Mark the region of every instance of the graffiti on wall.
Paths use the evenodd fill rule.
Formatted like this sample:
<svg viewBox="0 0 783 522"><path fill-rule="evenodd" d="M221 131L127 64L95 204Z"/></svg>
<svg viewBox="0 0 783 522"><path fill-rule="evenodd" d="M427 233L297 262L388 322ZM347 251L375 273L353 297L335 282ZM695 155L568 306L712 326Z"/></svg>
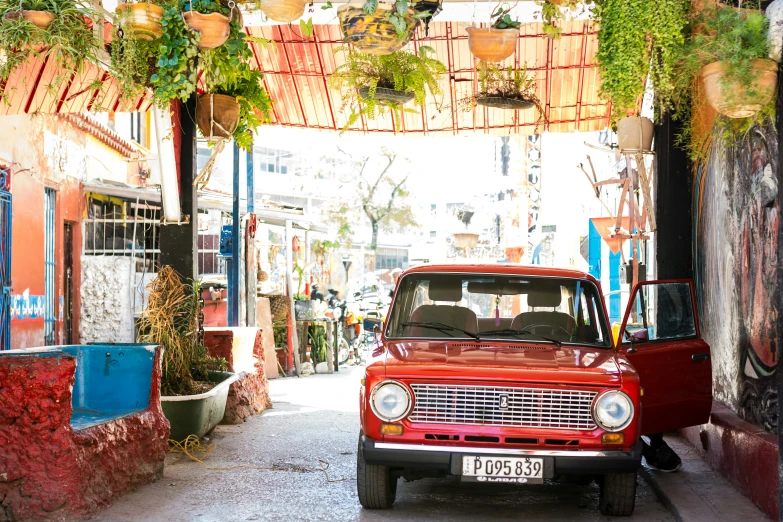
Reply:
<svg viewBox="0 0 783 522"><path fill-rule="evenodd" d="M703 336L712 347L714 392L716 399L732 407L740 416L757 425L774 432L777 427L777 390L775 374L779 355L777 343L779 324L776 296L779 291L776 274L778 244L780 240L779 212L780 206L777 196L777 166L776 155L779 140L773 126L767 129L755 128L742 143L730 148L717 139L713 145L711 158L708 164L699 168L695 179L694 202L695 272Z"/></svg>
<svg viewBox="0 0 783 522"><path fill-rule="evenodd" d="M532 135L527 137L526 146L526 150L528 181L528 246L526 254L528 257L528 263L532 259L534 247L533 241L537 231L539 212L540 212L541 180L541 140L539 135Z"/></svg>

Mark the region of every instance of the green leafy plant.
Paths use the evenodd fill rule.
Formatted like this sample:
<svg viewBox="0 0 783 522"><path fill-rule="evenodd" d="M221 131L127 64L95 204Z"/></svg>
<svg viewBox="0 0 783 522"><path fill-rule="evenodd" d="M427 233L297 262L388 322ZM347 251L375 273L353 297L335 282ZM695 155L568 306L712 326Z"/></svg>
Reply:
<svg viewBox="0 0 783 522"><path fill-rule="evenodd" d="M498 97L529 101L541 106L536 94L536 83L534 77L528 72L526 67L516 69L511 66L503 67L498 64L493 63L479 62L478 71L479 91L476 98Z"/></svg>
<svg viewBox="0 0 783 522"><path fill-rule="evenodd" d="M510 13L514 6L510 6L509 4L503 4L498 6L491 16L491 27L497 29L517 29L521 26L521 22L513 20L510 15Z"/></svg>
<svg viewBox="0 0 783 522"><path fill-rule="evenodd" d="M178 99L185 101L196 90L197 76L197 69L194 61L198 54L198 41L201 34L190 30L181 17L181 5L172 5L166 9L162 18L163 34L159 50L160 54L157 62L158 70L151 78L155 102L162 108L166 108L171 100Z"/></svg>
<svg viewBox="0 0 783 522"><path fill-rule="evenodd" d="M396 0L393 5L393 9L384 11L384 15L395 28L396 34L400 40L405 39L409 31L409 27L419 20L430 17L432 13L426 12L416 12L411 15L409 11L411 2L408 0ZM378 7L378 0L366 0L362 8L366 14L371 16L376 14Z"/></svg>
<svg viewBox="0 0 783 522"><path fill-rule="evenodd" d="M133 98L141 94L145 88L152 85L151 78L158 70L158 60L160 55L161 39L149 40L136 36L129 28L131 15L130 11L119 11L112 32L112 42L110 46L111 61L110 66L110 72L116 80L123 98Z"/></svg>
<svg viewBox="0 0 783 522"><path fill-rule="evenodd" d="M230 35L225 44L217 48L202 52L202 65L205 72L206 90L211 93L227 95L235 98L240 107L239 123L232 136L238 146L246 150L251 150L253 142L252 131L262 124L272 120L272 102L262 83L264 74L249 65L253 55L252 50L248 44L247 37L236 21L230 23Z"/></svg>
<svg viewBox="0 0 783 522"><path fill-rule="evenodd" d="M20 4L18 0L0 0L0 83L5 82L16 69L33 57L46 58L55 64L57 73L46 85L47 89L56 91L73 75L80 75L87 63L96 61L104 43L95 38L91 25L93 19L102 21L102 16L86 4L73 0L23 0L21 6L23 10L45 11L54 14L54 19L46 29L40 29L18 14ZM3 93L3 100L7 102L14 89L7 86ZM26 80L20 77L22 83Z"/></svg>
<svg viewBox="0 0 783 522"><path fill-rule="evenodd" d="M694 118L708 109L702 95L701 69L708 64L720 61L724 66L721 84L727 99L731 100L732 86L737 85L746 94L753 96L757 94L756 87L757 73L752 66L752 60L769 57L768 31L769 21L762 12L749 10L739 12L735 9L724 7L708 7L692 14L692 25L696 29L686 40L684 50L677 65L678 74L675 89L673 116L683 122L683 131L678 137L678 143L688 149L693 160L703 160L706 156L709 133L731 143L737 142L755 126L771 123L775 117L775 98L755 114L747 118L734 118L718 117L713 129L706 129L701 125L694 125Z"/></svg>
<svg viewBox="0 0 783 522"><path fill-rule="evenodd" d="M310 324L308 330L310 345L310 353L313 364L318 364L318 363L327 361L327 339L324 325Z"/></svg>
<svg viewBox="0 0 783 522"><path fill-rule="evenodd" d="M677 74L676 64L680 61L684 46L684 30L688 21L690 0L596 0L595 16L599 21L597 61L601 78L600 95L612 103L614 121L621 117L639 114L648 80L655 91L657 105L664 110L671 106Z"/></svg>
<svg viewBox="0 0 783 522"><path fill-rule="evenodd" d="M427 46L420 46L418 54L405 51L401 51L382 56L353 52L344 47L334 50L346 54L346 62L335 69L329 80L332 86L341 90L344 100L342 111L350 108L351 113L343 130L351 126L362 116L372 119L378 114L383 114L390 110L393 114L399 127L402 112L415 112L415 110L404 108L401 102L388 99L376 99L377 88L392 89L396 91L413 93L415 105L421 107L425 105L428 91L433 95L439 95L441 90L438 80L447 70L443 63L429 56L435 50ZM361 88L368 88L366 96L360 98L358 93Z"/></svg>

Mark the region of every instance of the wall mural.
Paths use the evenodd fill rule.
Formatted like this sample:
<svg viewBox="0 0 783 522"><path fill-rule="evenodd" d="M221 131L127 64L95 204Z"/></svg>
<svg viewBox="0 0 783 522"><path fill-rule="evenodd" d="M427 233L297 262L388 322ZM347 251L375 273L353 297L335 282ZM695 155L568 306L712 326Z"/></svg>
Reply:
<svg viewBox="0 0 783 522"><path fill-rule="evenodd" d="M777 341L780 328L776 296L779 290L776 277L777 252L781 229L778 220L780 203L777 196L777 160L778 136L773 126L767 129L755 128L739 146L729 147L717 140L713 145L710 163L699 167L695 181L694 202L695 273L703 336L712 347L714 392L716 399L732 407L741 417L772 432L778 427L776 372L779 355Z"/></svg>
<svg viewBox="0 0 783 522"><path fill-rule="evenodd" d="M537 230L540 207L541 175L541 141L539 135L532 135L527 137L525 150L527 159L528 187L528 247L525 253L528 263L532 262L534 247L533 241L538 240Z"/></svg>

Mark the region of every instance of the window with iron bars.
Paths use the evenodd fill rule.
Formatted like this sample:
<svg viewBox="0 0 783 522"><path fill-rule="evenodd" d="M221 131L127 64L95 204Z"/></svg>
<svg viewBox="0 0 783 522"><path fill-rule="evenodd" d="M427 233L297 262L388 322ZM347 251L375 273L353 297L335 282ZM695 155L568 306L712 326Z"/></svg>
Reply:
<svg viewBox="0 0 783 522"><path fill-rule="evenodd" d="M159 243L160 229L161 207L155 203L149 203L145 201L131 201L97 195L88 197L88 216L83 221L83 255L131 256L136 258L136 272L149 273L157 272L159 267L160 247ZM199 274L226 273L225 261L218 256L219 235L205 231L200 231L198 239L198 254ZM230 217L222 212L222 224L230 223Z"/></svg>

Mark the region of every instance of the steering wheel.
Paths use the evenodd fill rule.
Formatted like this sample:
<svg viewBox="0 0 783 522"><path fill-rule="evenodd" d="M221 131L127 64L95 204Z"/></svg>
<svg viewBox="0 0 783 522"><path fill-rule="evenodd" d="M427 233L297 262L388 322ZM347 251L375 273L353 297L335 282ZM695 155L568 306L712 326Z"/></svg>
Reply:
<svg viewBox="0 0 783 522"><path fill-rule="evenodd" d="M535 333L535 329L542 327L549 328L550 330L550 334L555 334L555 329L562 331L567 337L571 337L571 333L564 328L558 325L544 324L533 324L529 325L522 329L523 330L531 331L531 333Z"/></svg>

